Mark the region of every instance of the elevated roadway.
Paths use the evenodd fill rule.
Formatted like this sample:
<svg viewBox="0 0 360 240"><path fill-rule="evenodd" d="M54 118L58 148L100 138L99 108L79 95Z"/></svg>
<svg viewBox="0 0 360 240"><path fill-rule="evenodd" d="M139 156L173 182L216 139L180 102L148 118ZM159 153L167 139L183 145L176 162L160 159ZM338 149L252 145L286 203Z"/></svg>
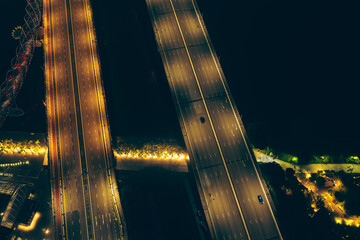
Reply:
<svg viewBox="0 0 360 240"><path fill-rule="evenodd" d="M254 155L248 144L246 133L213 47L198 8L194 0L146 0L157 42L173 97L184 138L197 181L200 195L212 238L217 239L282 239L272 208L272 202L261 175ZM263 204L259 203L258 195L263 197Z"/></svg>
<svg viewBox="0 0 360 240"><path fill-rule="evenodd" d="M106 239L111 240L124 238L125 234L121 206L115 179L113 155L111 151L109 129L106 115L105 100L100 74L92 16L89 0L44 0L45 51L46 85L49 143L49 151L52 181L52 190L54 221L56 228L55 239Z"/></svg>

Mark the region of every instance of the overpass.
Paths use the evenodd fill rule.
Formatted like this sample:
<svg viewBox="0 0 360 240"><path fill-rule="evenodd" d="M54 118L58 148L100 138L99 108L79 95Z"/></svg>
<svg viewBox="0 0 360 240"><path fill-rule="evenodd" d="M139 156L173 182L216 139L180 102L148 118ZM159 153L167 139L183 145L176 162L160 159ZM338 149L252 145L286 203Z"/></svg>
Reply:
<svg viewBox="0 0 360 240"><path fill-rule="evenodd" d="M212 45L207 31L195 0L146 0L159 50L168 79L181 128L193 168L208 225L213 239L282 239L272 208L272 203L270 195L263 180L253 152L249 146L246 133L228 86L217 56ZM258 199L259 194L263 197L264 203L260 203Z"/></svg>
<svg viewBox="0 0 360 240"><path fill-rule="evenodd" d="M115 165L111 148L109 129L105 106L105 99L101 77L91 9L89 0L43 0L45 65L46 85L46 98L48 125L49 151L52 193L53 211L55 227L55 239L106 239L113 240L126 238L121 204L115 178Z"/></svg>

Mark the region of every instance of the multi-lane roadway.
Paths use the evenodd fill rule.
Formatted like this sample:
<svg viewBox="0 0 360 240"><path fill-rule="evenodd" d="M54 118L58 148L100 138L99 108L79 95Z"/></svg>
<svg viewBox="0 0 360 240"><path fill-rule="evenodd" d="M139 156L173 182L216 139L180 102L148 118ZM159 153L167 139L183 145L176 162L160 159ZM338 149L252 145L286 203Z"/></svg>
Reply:
<svg viewBox="0 0 360 240"><path fill-rule="evenodd" d="M184 137L197 180L200 195L211 234L214 239L282 239L272 207L272 202L258 168L253 152L249 147L247 137L237 109L231 95L223 73L201 16L194 0L146 0L148 9L152 22L156 38L178 115L179 120ZM259 200L259 194L263 200L263 204Z"/></svg>
<svg viewBox="0 0 360 240"><path fill-rule="evenodd" d="M56 230L55 239L123 239L125 235L122 211L114 174L114 163L110 143L110 138L105 106L103 88L100 76L99 61L96 47L91 8L88 0L44 0L45 47L48 121L52 182L52 191Z"/></svg>

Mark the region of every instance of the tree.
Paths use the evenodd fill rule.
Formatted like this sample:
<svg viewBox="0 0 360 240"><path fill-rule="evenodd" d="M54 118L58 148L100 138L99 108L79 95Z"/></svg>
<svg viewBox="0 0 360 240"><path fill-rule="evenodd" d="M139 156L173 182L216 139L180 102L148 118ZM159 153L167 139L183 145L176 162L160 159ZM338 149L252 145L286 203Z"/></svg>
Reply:
<svg viewBox="0 0 360 240"><path fill-rule="evenodd" d="M285 179L285 175L283 170L280 165L274 162L270 162L272 163L265 163L260 165L261 169L261 170L264 174L265 178L266 181L270 182L271 185L275 188L280 188L284 185Z"/></svg>
<svg viewBox="0 0 360 240"><path fill-rule="evenodd" d="M345 193L343 192L336 191L335 194L335 198L338 200L336 201L343 202L345 199Z"/></svg>

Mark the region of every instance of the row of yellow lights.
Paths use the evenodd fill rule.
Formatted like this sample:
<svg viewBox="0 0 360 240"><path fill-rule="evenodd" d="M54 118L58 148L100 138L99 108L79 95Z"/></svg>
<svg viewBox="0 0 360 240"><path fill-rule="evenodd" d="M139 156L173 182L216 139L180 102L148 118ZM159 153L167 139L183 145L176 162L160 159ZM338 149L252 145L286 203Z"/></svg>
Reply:
<svg viewBox="0 0 360 240"><path fill-rule="evenodd" d="M144 154L142 155L130 152L126 153L119 153L116 151L114 151L114 155L118 158L123 159L127 158L136 159L144 159L167 160L174 160L183 161L181 160L188 161L189 157L187 153L171 153L171 154L166 151L163 152L159 154L154 153ZM3 148L2 152L7 153L13 154L17 153L26 154L42 154L46 152L47 148L45 147L27 146L23 148L18 147L14 147L11 143L6 145L0 143L0 147L4 147ZM0 164L0 166L15 166L24 164L28 164L28 160L27 162L15 163L4 164Z"/></svg>
<svg viewBox="0 0 360 240"><path fill-rule="evenodd" d="M38 148L40 149L34 148L28 148L24 149L16 148L6 148L2 150L5 153L16 154L14 153L29 154L42 154L46 152L46 148Z"/></svg>
<svg viewBox="0 0 360 240"><path fill-rule="evenodd" d="M115 151L114 150L114 154L117 158L124 159L145 159L164 160L172 160L183 161L187 161L190 159L189 158L188 154L184 153L181 154L173 153L170 154L166 151L160 154L150 154L141 155L129 152L130 153L121 153L121 154Z"/></svg>
<svg viewBox="0 0 360 240"><path fill-rule="evenodd" d="M33 146L17 147L11 144L4 144L0 143L0 147L3 147L2 152L7 153L13 154L17 153L26 154L42 154L46 152L47 148L45 147Z"/></svg>
<svg viewBox="0 0 360 240"><path fill-rule="evenodd" d="M334 219L337 224L344 224L348 226L351 226L360 227L360 217L349 218L345 218L335 217Z"/></svg>
<svg viewBox="0 0 360 240"><path fill-rule="evenodd" d="M14 166L29 165L29 161L22 161L24 162L19 161L21 162L12 163L8 163L0 164L0 167L7 167L11 166L10 167Z"/></svg>

